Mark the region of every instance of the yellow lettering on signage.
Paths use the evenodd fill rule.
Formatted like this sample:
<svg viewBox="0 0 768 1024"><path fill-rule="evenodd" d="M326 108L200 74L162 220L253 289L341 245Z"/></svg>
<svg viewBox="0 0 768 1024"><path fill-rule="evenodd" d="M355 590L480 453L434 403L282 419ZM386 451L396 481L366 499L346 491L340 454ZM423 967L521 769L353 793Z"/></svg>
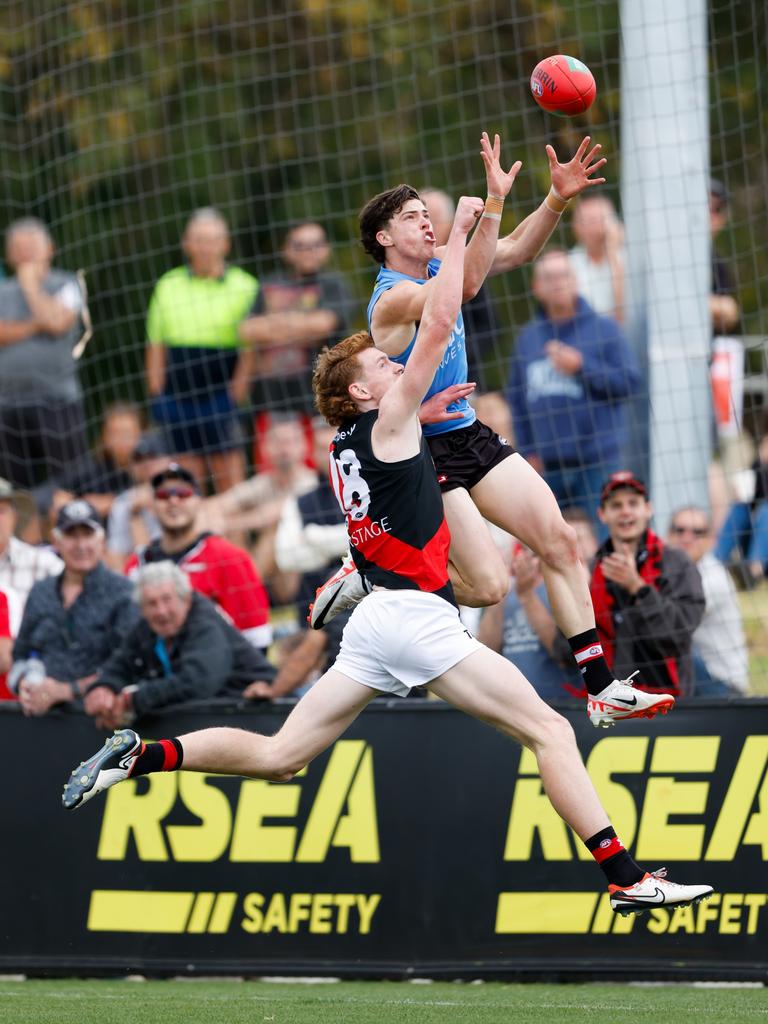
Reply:
<svg viewBox="0 0 768 1024"><path fill-rule="evenodd" d="M335 901L339 911L338 915L337 932L343 934L347 932L350 911L356 903L356 897L351 894L337 894Z"/></svg>
<svg viewBox="0 0 768 1024"><path fill-rule="evenodd" d="M289 907L289 916L288 931L292 933L298 932L300 922L310 920L310 911L313 898L312 894L302 893L294 893L291 897Z"/></svg>
<svg viewBox="0 0 768 1024"><path fill-rule="evenodd" d="M647 784L635 856L640 861L662 857L671 860L699 860L703 846L705 829L703 824L673 824L669 822L670 816L680 814L703 814L710 784L703 782L680 782L671 777L650 777Z"/></svg>
<svg viewBox="0 0 768 1024"><path fill-rule="evenodd" d="M170 812L177 798L177 776L173 773L159 773L146 777L140 784L147 788L145 794L137 794L138 780L127 779L122 785L111 787L107 793L97 856L101 860L125 860L129 838L133 834L139 859L145 861L164 861L169 859L161 823Z"/></svg>
<svg viewBox="0 0 768 1024"><path fill-rule="evenodd" d="M718 920L720 913L720 901L721 897L719 893L714 893L708 901L703 902L699 905L698 910L696 930L699 935L706 931L709 922Z"/></svg>
<svg viewBox="0 0 768 1024"><path fill-rule="evenodd" d="M381 898L381 894L372 894L368 896L360 894L356 896L357 907L360 919L360 934L368 934L370 930L370 926L374 913L380 902Z"/></svg>
<svg viewBox="0 0 768 1024"><path fill-rule="evenodd" d="M222 791L209 784L208 780L216 777L184 771L178 775L178 794L190 812L202 820L200 825L169 825L166 831L173 859L192 862L212 862L220 858L227 847L232 818L229 799Z"/></svg>
<svg viewBox="0 0 768 1024"><path fill-rule="evenodd" d="M244 916L240 923L242 929L250 934L275 932L284 933L295 933L305 929L314 934L326 934L333 932L344 934L352 929L352 911L356 910L359 919L358 934L362 935L369 934L374 914L381 901L381 894L322 893L318 894L300 893L274 893L270 898L261 893L249 893L242 899Z"/></svg>
<svg viewBox="0 0 768 1024"><path fill-rule="evenodd" d="M628 849L634 841L637 828L637 812L634 798L628 787L612 780L613 774L641 773L645 766L649 741L649 737L611 737L600 740L592 749L587 760L587 768L596 790L619 837ZM577 840L575 844L580 860L588 861L592 859L592 855L582 842Z"/></svg>
<svg viewBox="0 0 768 1024"><path fill-rule="evenodd" d="M246 895L243 901L243 909L246 916L241 922L241 927L247 932L251 934L255 934L261 931L263 920L263 915L262 910L265 900L263 893L253 892Z"/></svg>
<svg viewBox="0 0 768 1024"><path fill-rule="evenodd" d="M285 898L282 893L276 893L273 896L265 912L261 931L266 933L275 930L282 933L286 933L288 924Z"/></svg>
<svg viewBox="0 0 768 1024"><path fill-rule="evenodd" d="M635 856L640 860L662 857L672 860L699 860L703 848L705 832L705 824L669 823L670 816L679 814L700 815L704 813L709 792L709 781L693 782L680 781L668 774L657 778L650 778L647 785ZM712 772L716 765L720 739L716 736L701 736L687 737L659 737L654 744L650 772L673 772L677 774L696 772Z"/></svg>
<svg viewBox="0 0 768 1024"><path fill-rule="evenodd" d="M691 934L695 933L694 908L691 904L687 906L679 906L674 909L668 929L668 933L672 934L678 931L683 930L687 933Z"/></svg>
<svg viewBox="0 0 768 1024"><path fill-rule="evenodd" d="M744 903L748 908L747 934L755 934L757 928L759 912L765 906L768 901L768 896L764 893L749 893L744 895Z"/></svg>
<svg viewBox="0 0 768 1024"><path fill-rule="evenodd" d="M553 861L573 859L567 827L555 810L545 794L540 779L519 778L515 786L504 852L504 861L528 861L532 854L534 838L538 834L544 859Z"/></svg>
<svg viewBox="0 0 768 1024"><path fill-rule="evenodd" d="M761 847L761 855L763 860L768 860L768 772L763 780L758 799L758 809L750 818L744 836L743 845L756 845Z"/></svg>
<svg viewBox="0 0 768 1024"><path fill-rule="evenodd" d="M724 934L739 934L741 929L741 910L744 900L744 895L737 893L728 893L723 895L722 900L722 910L720 922L720 932Z"/></svg>
<svg viewBox="0 0 768 1024"><path fill-rule="evenodd" d="M371 863L380 861L380 853L375 799L372 750L362 741L348 740L336 742L316 797L296 854L296 862L319 863L325 860L330 846L348 847L352 863Z"/></svg>
<svg viewBox="0 0 768 1024"><path fill-rule="evenodd" d="M653 908L648 912L647 926L647 930L654 934L663 934L667 929L669 922L669 912L663 908Z"/></svg>
<svg viewBox="0 0 768 1024"><path fill-rule="evenodd" d="M311 933L320 934L327 934L332 931L331 916L332 918L333 894L316 894L312 906L309 929Z"/></svg>
<svg viewBox="0 0 768 1024"><path fill-rule="evenodd" d="M299 785L280 785L258 780L246 780L242 782L233 832L230 859L234 862L291 862L298 832L295 826L264 825L264 818L295 817L298 809L301 790Z"/></svg>
<svg viewBox="0 0 768 1024"><path fill-rule="evenodd" d="M759 735L746 738L705 854L704 860L732 860L740 843L751 810L768 762L768 736ZM762 810L763 798L761 794L761 812L756 817L754 836L750 841L759 842L758 836L762 830L760 823L764 816ZM764 857L768 856L768 849L764 846Z"/></svg>

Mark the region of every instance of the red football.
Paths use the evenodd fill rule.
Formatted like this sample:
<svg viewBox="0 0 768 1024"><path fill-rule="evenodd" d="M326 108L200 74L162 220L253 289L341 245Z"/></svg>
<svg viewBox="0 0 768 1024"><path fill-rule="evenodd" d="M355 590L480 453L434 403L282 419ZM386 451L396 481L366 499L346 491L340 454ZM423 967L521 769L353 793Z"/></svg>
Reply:
<svg viewBox="0 0 768 1024"><path fill-rule="evenodd" d="M539 62L534 69L530 81L531 93L539 106L552 113L564 116L573 116L584 112L590 107L596 97L596 85L592 74L587 66L577 59L566 55L555 55L546 58Z"/></svg>

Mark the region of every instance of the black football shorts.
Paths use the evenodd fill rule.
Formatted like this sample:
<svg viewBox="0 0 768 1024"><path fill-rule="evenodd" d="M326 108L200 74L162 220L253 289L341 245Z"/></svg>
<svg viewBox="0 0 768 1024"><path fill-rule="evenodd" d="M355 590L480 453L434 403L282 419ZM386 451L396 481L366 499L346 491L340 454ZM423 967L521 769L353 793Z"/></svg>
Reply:
<svg viewBox="0 0 768 1024"><path fill-rule="evenodd" d="M476 419L471 425L437 435L426 437L438 476L438 482L443 493L458 488L470 490L495 466L514 453L514 449L501 437L480 421Z"/></svg>

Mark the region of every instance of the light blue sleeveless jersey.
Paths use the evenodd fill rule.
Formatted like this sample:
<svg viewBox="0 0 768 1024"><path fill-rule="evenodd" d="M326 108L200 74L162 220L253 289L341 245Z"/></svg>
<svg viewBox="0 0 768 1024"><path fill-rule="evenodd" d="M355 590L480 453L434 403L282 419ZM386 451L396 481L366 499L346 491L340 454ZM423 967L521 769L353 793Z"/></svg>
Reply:
<svg viewBox="0 0 768 1024"><path fill-rule="evenodd" d="M451 335L447 349L425 398L429 397L451 385L466 382L468 375L464 322L460 310ZM367 311L369 333L374 308L382 294L401 281L411 281L421 285L436 275L442 263L435 257L428 263L427 279L419 279L382 267L377 277ZM476 420L475 411L465 398L448 406L449 411L462 411L462 418L441 423L423 425L423 431L426 436L434 436L466 427ZM418 332L418 324L413 337L402 354L391 357L394 362L405 365L413 348Z"/></svg>

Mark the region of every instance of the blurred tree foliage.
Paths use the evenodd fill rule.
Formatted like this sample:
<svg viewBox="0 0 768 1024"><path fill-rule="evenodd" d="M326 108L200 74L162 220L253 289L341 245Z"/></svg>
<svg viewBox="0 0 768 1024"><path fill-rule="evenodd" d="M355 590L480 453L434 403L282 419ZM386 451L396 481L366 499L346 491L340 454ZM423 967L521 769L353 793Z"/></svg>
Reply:
<svg viewBox="0 0 768 1024"><path fill-rule="evenodd" d="M619 48L618 4L613 0L295 0L262 5L246 0L100 0L60 3L49 0L11 0L0 6L0 109L3 224L22 214L38 215L53 227L63 266L87 268L97 333L86 360L86 375L103 398L141 391L143 324L147 300L156 276L179 261L178 239L189 211L212 202L226 213L234 229L236 261L262 272L274 262L286 224L311 215L326 224L336 247L336 264L354 276L363 307L373 270L356 246L355 212L370 194L401 180L476 192L484 187L477 142L481 129L502 131L508 162L520 155L526 165L515 187L512 215L519 219L542 197L549 181L542 145L551 140L561 155L573 151L585 129L601 138L609 155L613 195L618 184ZM722 250L734 258L747 330L766 331L767 254L757 231L765 187L766 90L754 20L762 17L750 1L712 0L713 165L732 191L734 218ZM599 83L598 100L583 121L549 118L536 108L527 92L530 71L543 54L575 52L594 70ZM520 324L531 312L522 276L511 284L495 285L510 324ZM515 335L512 326L502 340L502 355Z"/></svg>

